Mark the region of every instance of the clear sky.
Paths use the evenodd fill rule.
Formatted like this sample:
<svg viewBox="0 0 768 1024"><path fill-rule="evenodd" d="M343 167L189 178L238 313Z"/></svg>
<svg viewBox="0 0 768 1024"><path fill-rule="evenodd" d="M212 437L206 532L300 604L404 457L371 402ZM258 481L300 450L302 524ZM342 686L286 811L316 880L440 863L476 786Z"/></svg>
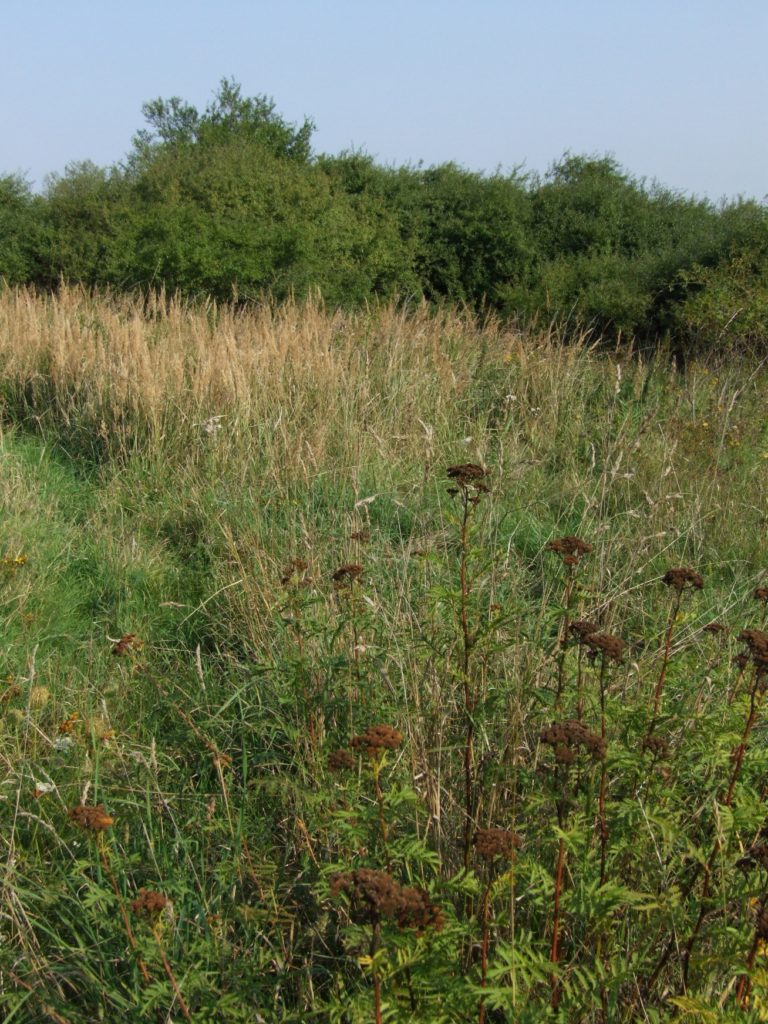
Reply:
<svg viewBox="0 0 768 1024"><path fill-rule="evenodd" d="M508 170L517 165L542 172L564 152L611 154L630 172L682 191L717 199L741 194L762 199L768 192L768 0L361 0L2 0L0 7L0 173L21 172L39 187L46 172L63 170L67 162L88 159L103 165L121 161L142 121L141 106L147 99L177 95L203 108L224 76L236 78L246 95L268 94L288 121L310 116L316 121L315 150L331 153L361 148L385 164L456 162L472 169Z"/></svg>

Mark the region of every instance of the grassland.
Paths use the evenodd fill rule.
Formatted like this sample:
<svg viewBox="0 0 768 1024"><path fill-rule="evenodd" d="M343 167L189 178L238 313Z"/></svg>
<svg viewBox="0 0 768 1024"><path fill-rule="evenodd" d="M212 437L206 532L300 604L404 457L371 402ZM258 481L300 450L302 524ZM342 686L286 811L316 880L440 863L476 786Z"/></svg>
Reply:
<svg viewBox="0 0 768 1024"><path fill-rule="evenodd" d="M430 1021L768 1021L768 863L764 697L766 681L766 370L744 363L692 365L680 376L663 357L650 361L531 333L419 306L334 314L313 303L243 310L62 291L56 298L5 289L0 295L0 497L2 501L0 721L2 895L0 1005L8 1021Z"/></svg>

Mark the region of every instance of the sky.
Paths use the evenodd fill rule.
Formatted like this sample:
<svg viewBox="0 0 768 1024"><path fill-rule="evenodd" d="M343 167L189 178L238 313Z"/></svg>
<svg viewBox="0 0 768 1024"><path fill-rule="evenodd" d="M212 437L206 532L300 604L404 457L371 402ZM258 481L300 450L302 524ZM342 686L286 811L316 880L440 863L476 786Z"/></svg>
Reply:
<svg viewBox="0 0 768 1024"><path fill-rule="evenodd" d="M40 189L48 172L62 172L68 163L88 159L102 166L120 162L129 151L133 134L144 125L141 105L152 98L178 96L203 109L224 77L237 79L245 95L273 97L278 113L291 122L310 116L315 123L314 150L329 153L360 149L386 165L456 163L474 170L544 172L566 152L612 156L634 176L713 201L743 196L764 199L768 189L768 0L399 0L54 0L2 0L0 80L0 174L20 173Z"/></svg>

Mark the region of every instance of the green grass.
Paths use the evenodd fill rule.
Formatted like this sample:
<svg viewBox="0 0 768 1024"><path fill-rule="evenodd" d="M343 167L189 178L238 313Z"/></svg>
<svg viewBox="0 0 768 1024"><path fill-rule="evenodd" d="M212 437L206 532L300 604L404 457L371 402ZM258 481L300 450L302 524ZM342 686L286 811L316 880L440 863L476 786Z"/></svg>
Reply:
<svg viewBox="0 0 768 1024"><path fill-rule="evenodd" d="M765 607L752 593L765 582L766 375L759 367L692 367L683 378L664 365L622 362L548 340L384 309L344 322L307 306L205 328L194 309L168 311L166 358L140 345L158 329L115 300L65 295L54 308L24 306L31 353L8 350L0 384L4 422L0 450L2 515L0 725L3 914L0 918L0 1005L10 1021L142 1020L367 1022L390 1021L691 1021L768 1019L768 980L756 929L765 900L766 869L738 867L766 824L762 668L733 669L740 629L765 626ZM443 925L415 929L338 887L362 867L427 891ZM589 618L627 644L623 662L605 667L558 643L567 618ZM581 702L584 728L606 735L607 757L557 761L541 730L574 717ZM82 323L79 304L97 304L111 348L58 351L46 324ZM683 564L703 574L704 588L684 594L672 630L660 715L651 716L674 595L660 581L667 569ZM377 723L397 729L403 741L383 756L352 751L352 771L331 772L327 758ZM462 542L462 493L449 495L448 465L483 463L489 490L470 506ZM521 837L515 857L485 862L465 840L493 826ZM566 600L567 570L546 543L573 533L592 543ZM69 810L102 803L113 824L95 835L78 827ZM156 920L131 909L143 886L172 901ZM361 578L349 587L333 583L337 568L361 563ZM230 330L241 339L228 364L215 362ZM223 416L218 434L200 428L213 414ZM649 735L665 740L664 752L643 748ZM559 953L552 957L556 888ZM703 630L715 619L728 628L717 636ZM186 376L173 377L182 350Z"/></svg>

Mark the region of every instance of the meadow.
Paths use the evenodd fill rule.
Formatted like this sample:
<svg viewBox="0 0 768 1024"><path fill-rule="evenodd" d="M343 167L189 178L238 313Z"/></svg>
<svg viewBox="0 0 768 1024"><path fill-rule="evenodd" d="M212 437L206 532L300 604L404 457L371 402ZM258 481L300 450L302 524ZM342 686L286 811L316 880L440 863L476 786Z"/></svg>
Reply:
<svg viewBox="0 0 768 1024"><path fill-rule="evenodd" d="M768 755L764 702L768 679L767 370L755 360L689 362L683 374L662 351L651 357L545 327L521 330L456 310L382 303L336 313L314 300L242 307L62 288L53 296L8 287L0 291L0 623L3 639L0 673L0 1007L7 1022L177 1021L234 1022L691 1022L768 1020Z"/></svg>

